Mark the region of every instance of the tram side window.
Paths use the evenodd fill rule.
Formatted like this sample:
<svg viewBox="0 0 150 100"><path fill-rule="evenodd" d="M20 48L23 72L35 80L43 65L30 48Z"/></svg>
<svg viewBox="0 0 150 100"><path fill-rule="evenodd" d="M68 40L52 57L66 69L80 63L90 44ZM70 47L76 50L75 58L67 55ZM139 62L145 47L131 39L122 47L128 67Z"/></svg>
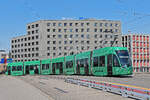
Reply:
<svg viewBox="0 0 150 100"><path fill-rule="evenodd" d="M59 69L60 64L58 63L56 63L56 67L55 65L56 69Z"/></svg>
<svg viewBox="0 0 150 100"><path fill-rule="evenodd" d="M72 68L73 66L73 61L67 61L66 64L66 68Z"/></svg>
<svg viewBox="0 0 150 100"><path fill-rule="evenodd" d="M16 71L16 67L14 66L12 66L12 71Z"/></svg>
<svg viewBox="0 0 150 100"><path fill-rule="evenodd" d="M21 71L22 70L22 66L17 66L17 71Z"/></svg>
<svg viewBox="0 0 150 100"><path fill-rule="evenodd" d="M105 67L105 56L100 56L99 66L104 67Z"/></svg>
<svg viewBox="0 0 150 100"><path fill-rule="evenodd" d="M46 64L46 69L49 69L49 64Z"/></svg>
<svg viewBox="0 0 150 100"><path fill-rule="evenodd" d="M113 66L118 67L120 67L119 62L116 56L114 54L113 57Z"/></svg>
<svg viewBox="0 0 150 100"><path fill-rule="evenodd" d="M85 59L85 65L84 63L85 67L89 66L88 58Z"/></svg>
<svg viewBox="0 0 150 100"><path fill-rule="evenodd" d="M84 67L84 59L81 59L80 62L80 67Z"/></svg>
<svg viewBox="0 0 150 100"><path fill-rule="evenodd" d="M54 69L56 67L56 63L53 63L52 66Z"/></svg>
<svg viewBox="0 0 150 100"><path fill-rule="evenodd" d="M45 64L42 64L42 70L46 69L45 68Z"/></svg>
<svg viewBox="0 0 150 100"><path fill-rule="evenodd" d="M32 65L30 65L30 70L34 70L34 66Z"/></svg>
<svg viewBox="0 0 150 100"><path fill-rule="evenodd" d="M93 67L98 67L98 57L94 57L93 60Z"/></svg>

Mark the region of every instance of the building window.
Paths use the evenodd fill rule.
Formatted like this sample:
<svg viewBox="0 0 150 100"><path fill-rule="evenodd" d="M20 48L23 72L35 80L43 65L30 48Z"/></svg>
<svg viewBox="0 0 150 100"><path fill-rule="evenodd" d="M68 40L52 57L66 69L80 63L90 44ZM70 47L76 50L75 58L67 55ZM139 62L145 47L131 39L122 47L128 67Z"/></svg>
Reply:
<svg viewBox="0 0 150 100"><path fill-rule="evenodd" d="M53 44L56 44L56 41L53 41Z"/></svg>
<svg viewBox="0 0 150 100"><path fill-rule="evenodd" d="M59 41L59 44L61 44L61 41Z"/></svg>
<svg viewBox="0 0 150 100"><path fill-rule="evenodd" d="M116 23L115 26L116 27L119 25Z"/></svg>
<svg viewBox="0 0 150 100"><path fill-rule="evenodd" d="M56 26L56 23L53 23L53 26Z"/></svg>
<svg viewBox="0 0 150 100"><path fill-rule="evenodd" d="M74 31L72 30L74 29L70 29L70 32Z"/></svg>
<svg viewBox="0 0 150 100"><path fill-rule="evenodd" d="M58 38L61 38L63 36L60 34L59 33Z"/></svg>
<svg viewBox="0 0 150 100"><path fill-rule="evenodd" d="M57 55L55 54L57 53L53 53L53 56Z"/></svg>
<svg viewBox="0 0 150 100"><path fill-rule="evenodd" d="M28 52L29 51L32 49L28 48Z"/></svg>
<svg viewBox="0 0 150 100"><path fill-rule="evenodd" d="M109 26L108 25L108 23L105 23L105 27Z"/></svg>
<svg viewBox="0 0 150 100"><path fill-rule="evenodd" d="M50 41L47 41L47 44L50 44Z"/></svg>
<svg viewBox="0 0 150 100"><path fill-rule="evenodd" d="M32 51L34 51L34 48L32 48Z"/></svg>
<svg viewBox="0 0 150 100"><path fill-rule="evenodd" d="M38 39L38 35L37 34L36 39Z"/></svg>
<svg viewBox="0 0 150 100"><path fill-rule="evenodd" d="M95 34L94 37L97 38L97 34Z"/></svg>
<svg viewBox="0 0 150 100"><path fill-rule="evenodd" d="M77 37L75 38L78 38L78 34L74 35Z"/></svg>
<svg viewBox="0 0 150 100"><path fill-rule="evenodd" d="M32 36L32 40L34 40L34 36Z"/></svg>
<svg viewBox="0 0 150 100"><path fill-rule="evenodd" d="M28 29L30 29L30 26L28 26Z"/></svg>
<svg viewBox="0 0 150 100"><path fill-rule="evenodd" d="M64 35L64 38L67 38L67 35Z"/></svg>
<svg viewBox="0 0 150 100"><path fill-rule="evenodd" d="M39 51L39 49L40 48L36 47L36 51Z"/></svg>
<svg viewBox="0 0 150 100"><path fill-rule="evenodd" d="M100 23L100 27L104 26L103 25L103 23Z"/></svg>
<svg viewBox="0 0 150 100"><path fill-rule="evenodd" d="M70 37L71 38L74 36L71 34Z"/></svg>
<svg viewBox="0 0 150 100"><path fill-rule="evenodd" d="M84 23L81 23L81 26L84 26Z"/></svg>
<svg viewBox="0 0 150 100"><path fill-rule="evenodd" d="M50 38L50 35L47 35L47 38Z"/></svg>
<svg viewBox="0 0 150 100"><path fill-rule="evenodd" d="M81 29L81 32L84 32L84 29Z"/></svg>
<svg viewBox="0 0 150 100"><path fill-rule="evenodd" d="M67 50L67 46L65 46L64 49Z"/></svg>
<svg viewBox="0 0 150 100"><path fill-rule="evenodd" d="M32 45L34 45L34 42L32 42Z"/></svg>
<svg viewBox="0 0 150 100"><path fill-rule="evenodd" d="M58 26L62 26L62 23L58 23Z"/></svg>
<svg viewBox="0 0 150 100"><path fill-rule="evenodd" d="M56 29L53 29L53 32L56 32Z"/></svg>
<svg viewBox="0 0 150 100"><path fill-rule="evenodd" d="M50 29L47 29L47 32L50 32Z"/></svg>
<svg viewBox="0 0 150 100"><path fill-rule="evenodd" d="M59 47L59 50L61 50L61 47Z"/></svg>
<svg viewBox="0 0 150 100"><path fill-rule="evenodd" d="M111 22L110 24L111 28L113 24Z"/></svg>
<svg viewBox="0 0 150 100"><path fill-rule="evenodd" d="M97 29L94 29L94 32L97 32Z"/></svg>
<svg viewBox="0 0 150 100"><path fill-rule="evenodd" d="M50 23L47 23L47 26L50 26Z"/></svg>
<svg viewBox="0 0 150 100"><path fill-rule="evenodd" d="M39 53L36 53L37 58L39 55Z"/></svg>
<svg viewBox="0 0 150 100"><path fill-rule="evenodd" d="M94 42L97 43L97 41Z"/></svg>
<svg viewBox="0 0 150 100"><path fill-rule="evenodd" d="M30 35L30 31L28 31L28 35Z"/></svg>
<svg viewBox="0 0 150 100"><path fill-rule="evenodd" d="M81 34L81 38L84 38L84 34Z"/></svg>
<svg viewBox="0 0 150 100"><path fill-rule="evenodd" d="M88 28L87 31L88 32L91 30Z"/></svg>
<svg viewBox="0 0 150 100"><path fill-rule="evenodd" d="M74 43L72 42L74 41L70 41L70 44Z"/></svg>
<svg viewBox="0 0 150 100"><path fill-rule="evenodd" d="M67 29L64 29L64 32L67 32Z"/></svg>
<svg viewBox="0 0 150 100"><path fill-rule="evenodd" d="M115 29L115 32L118 32L118 29Z"/></svg>
<svg viewBox="0 0 150 100"><path fill-rule="evenodd" d="M90 24L90 23L86 23L88 27Z"/></svg>
<svg viewBox="0 0 150 100"><path fill-rule="evenodd" d="M37 34L38 32L38 30L34 30L36 31Z"/></svg>
<svg viewBox="0 0 150 100"><path fill-rule="evenodd" d="M97 23L94 23L94 26L97 26Z"/></svg>
<svg viewBox="0 0 150 100"><path fill-rule="evenodd" d="M30 46L30 43L28 43L28 46Z"/></svg>
<svg viewBox="0 0 150 100"><path fill-rule="evenodd" d="M36 27L40 26L38 25L40 24L36 24Z"/></svg>
<svg viewBox="0 0 150 100"><path fill-rule="evenodd" d="M34 28L34 25L32 25L32 28Z"/></svg>
<svg viewBox="0 0 150 100"><path fill-rule="evenodd" d="M50 53L47 53L47 56L50 56Z"/></svg>
<svg viewBox="0 0 150 100"><path fill-rule="evenodd" d="M59 57L61 54L62 53L59 53Z"/></svg>
<svg viewBox="0 0 150 100"><path fill-rule="evenodd" d="M70 23L70 26L72 26L72 23Z"/></svg>
<svg viewBox="0 0 150 100"><path fill-rule="evenodd" d="M58 29L58 32L61 32L61 29Z"/></svg>
<svg viewBox="0 0 150 100"><path fill-rule="evenodd" d="M75 26L78 26L78 23L75 23Z"/></svg>
<svg viewBox="0 0 150 100"><path fill-rule="evenodd" d="M56 50L56 47L53 47L53 50Z"/></svg>
<svg viewBox="0 0 150 100"><path fill-rule="evenodd" d="M34 31L32 31L32 34L34 34Z"/></svg>
<svg viewBox="0 0 150 100"><path fill-rule="evenodd" d="M87 44L91 43L89 42L91 41L87 41Z"/></svg>
<svg viewBox="0 0 150 100"><path fill-rule="evenodd" d="M64 26L67 26L67 23L64 23Z"/></svg>
<svg viewBox="0 0 150 100"><path fill-rule="evenodd" d="M14 43L13 39L12 42L13 43Z"/></svg>
<svg viewBox="0 0 150 100"><path fill-rule="evenodd" d="M64 44L67 44L67 41L64 41Z"/></svg>
<svg viewBox="0 0 150 100"><path fill-rule="evenodd" d="M81 44L84 44L84 41L81 41Z"/></svg>
<svg viewBox="0 0 150 100"><path fill-rule="evenodd" d="M36 41L36 45L38 45L38 41Z"/></svg>
<svg viewBox="0 0 150 100"><path fill-rule="evenodd" d="M88 34L86 36L88 40L90 37L90 35Z"/></svg>
<svg viewBox="0 0 150 100"><path fill-rule="evenodd" d="M78 32L78 29L75 29L75 32Z"/></svg>

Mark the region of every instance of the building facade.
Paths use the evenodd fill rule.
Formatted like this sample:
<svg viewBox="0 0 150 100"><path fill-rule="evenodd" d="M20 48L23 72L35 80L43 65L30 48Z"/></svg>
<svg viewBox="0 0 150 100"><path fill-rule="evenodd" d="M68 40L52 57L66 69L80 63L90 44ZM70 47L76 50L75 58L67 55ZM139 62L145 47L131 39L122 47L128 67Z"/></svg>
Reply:
<svg viewBox="0 0 150 100"><path fill-rule="evenodd" d="M128 35L123 35L122 38L122 43L123 47L127 47L130 53L130 55L132 58L132 64L134 68L134 71L137 72L150 72L150 63L149 65L150 58L149 53L150 55L150 44L149 46L150 40L150 35L142 34L126 34Z"/></svg>
<svg viewBox="0 0 150 100"><path fill-rule="evenodd" d="M12 38L11 43L11 54L14 62L15 61L30 61L43 59L60 57L78 53L95 49L103 47L112 46L121 46L121 21L103 20L90 19L86 19L84 20L42 20L27 24L27 33L26 35Z"/></svg>
<svg viewBox="0 0 150 100"><path fill-rule="evenodd" d="M4 50L0 50L0 73L4 72L6 68L7 64L4 62L6 62L5 59L9 57L9 54Z"/></svg>

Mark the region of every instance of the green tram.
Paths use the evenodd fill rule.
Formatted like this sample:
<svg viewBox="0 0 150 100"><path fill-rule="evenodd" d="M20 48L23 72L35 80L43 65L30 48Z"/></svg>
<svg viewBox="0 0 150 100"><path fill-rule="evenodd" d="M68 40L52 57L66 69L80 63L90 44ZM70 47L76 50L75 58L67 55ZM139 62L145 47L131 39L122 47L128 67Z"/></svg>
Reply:
<svg viewBox="0 0 150 100"><path fill-rule="evenodd" d="M47 75L52 75L50 74L59 75L61 74L66 75L75 75L73 74L80 75L85 75L104 76L117 76L128 75L132 75L133 71L131 61L127 48L123 47L107 47L98 49L92 51L84 52L78 54L62 57L52 59L48 59L39 61L18 62L16 62L8 64L6 74L9 75L24 75L28 74L32 75L36 74Z"/></svg>

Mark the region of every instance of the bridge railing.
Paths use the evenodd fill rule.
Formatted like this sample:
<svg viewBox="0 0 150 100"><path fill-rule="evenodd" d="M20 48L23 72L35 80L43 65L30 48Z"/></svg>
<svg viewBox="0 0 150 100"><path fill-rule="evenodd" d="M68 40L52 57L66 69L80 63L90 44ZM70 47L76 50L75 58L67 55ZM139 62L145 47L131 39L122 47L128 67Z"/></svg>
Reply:
<svg viewBox="0 0 150 100"><path fill-rule="evenodd" d="M123 96L123 97L127 97L132 98L143 100L150 100L150 89L138 87L129 85L121 84L107 82L101 81L102 82L98 81L93 81L85 79L69 78L68 78L64 81L66 82L79 85L81 86L85 86L88 87L102 90L106 92L109 92L119 94Z"/></svg>

